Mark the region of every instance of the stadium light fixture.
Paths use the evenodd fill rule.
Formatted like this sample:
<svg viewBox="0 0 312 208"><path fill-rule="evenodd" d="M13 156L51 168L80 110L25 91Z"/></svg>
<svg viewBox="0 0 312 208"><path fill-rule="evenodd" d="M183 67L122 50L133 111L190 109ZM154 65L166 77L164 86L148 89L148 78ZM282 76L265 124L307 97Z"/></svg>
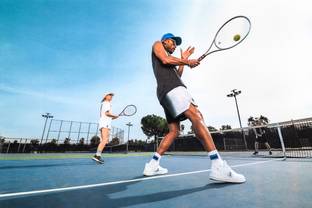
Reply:
<svg viewBox="0 0 312 208"><path fill-rule="evenodd" d="M237 111L239 121L240 127L242 130L242 134L246 150L248 149L247 146L247 144L244 132L243 132L241 120L239 109L237 101L237 98L236 98L240 93L241 95L241 90L233 89L230 94L227 94L227 97L234 97Z"/></svg>
<svg viewBox="0 0 312 208"><path fill-rule="evenodd" d="M40 145L41 145L43 140L46 128L46 125L49 118L51 118L52 120L53 117L51 113L45 113L47 114L42 114L42 118L43 116L45 118L45 122L42 135Z"/></svg>
<svg viewBox="0 0 312 208"><path fill-rule="evenodd" d="M130 132L130 127L131 127L134 125L130 122L126 124L128 127L128 135L126 147L126 152L128 153L129 140Z"/></svg>

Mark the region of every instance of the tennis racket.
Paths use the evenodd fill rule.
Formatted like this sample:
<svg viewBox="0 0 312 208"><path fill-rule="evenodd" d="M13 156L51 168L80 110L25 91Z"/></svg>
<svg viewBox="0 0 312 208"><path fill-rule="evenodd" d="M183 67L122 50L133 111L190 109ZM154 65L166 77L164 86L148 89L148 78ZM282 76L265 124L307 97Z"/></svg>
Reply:
<svg viewBox="0 0 312 208"><path fill-rule="evenodd" d="M203 55L198 58L198 62L202 60L207 56L215 52L221 51L233 48L234 47L241 43L248 35L250 31L251 27L251 23L249 19L245 16L235 16L227 21L220 27L215 36L209 48Z"/></svg>
<svg viewBox="0 0 312 208"><path fill-rule="evenodd" d="M120 116L130 116L134 115L137 111L137 109L135 105L127 105L122 111L119 115Z"/></svg>

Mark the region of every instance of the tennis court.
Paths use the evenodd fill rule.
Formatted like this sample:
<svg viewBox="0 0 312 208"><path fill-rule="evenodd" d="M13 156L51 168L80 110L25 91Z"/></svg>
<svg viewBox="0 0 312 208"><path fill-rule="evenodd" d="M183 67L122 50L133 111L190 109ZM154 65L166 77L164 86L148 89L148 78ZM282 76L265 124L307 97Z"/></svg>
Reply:
<svg viewBox="0 0 312 208"><path fill-rule="evenodd" d="M106 155L105 165L98 165L91 160L91 154L49 154L1 156L0 175L1 180L0 207L92 207L312 207L311 194L312 168L311 163L312 159L289 159L256 157L252 157L250 152L222 152L222 157L236 170L246 176L247 182L243 184L235 184L215 183L209 180L210 159L202 154L195 156L163 156L162 165L168 168L170 172L166 175L153 177L143 177L142 173L145 162L149 161L152 153Z"/></svg>

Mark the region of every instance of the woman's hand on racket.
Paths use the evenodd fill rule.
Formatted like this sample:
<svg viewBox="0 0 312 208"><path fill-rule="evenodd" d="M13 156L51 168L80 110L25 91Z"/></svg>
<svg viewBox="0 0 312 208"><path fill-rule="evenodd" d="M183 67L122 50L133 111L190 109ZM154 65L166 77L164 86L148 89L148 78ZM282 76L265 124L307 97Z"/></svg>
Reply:
<svg viewBox="0 0 312 208"><path fill-rule="evenodd" d="M120 116L116 115L113 115L112 119L114 120L118 118Z"/></svg>
<svg viewBox="0 0 312 208"><path fill-rule="evenodd" d="M105 114L107 116L112 118L113 120L118 118L120 116L118 115L114 115L107 111Z"/></svg>

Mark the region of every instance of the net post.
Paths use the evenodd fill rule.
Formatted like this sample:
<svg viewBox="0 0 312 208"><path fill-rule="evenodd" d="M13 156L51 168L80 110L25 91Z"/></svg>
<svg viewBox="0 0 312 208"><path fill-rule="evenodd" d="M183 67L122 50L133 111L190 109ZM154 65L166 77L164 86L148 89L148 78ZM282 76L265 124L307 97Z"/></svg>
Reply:
<svg viewBox="0 0 312 208"><path fill-rule="evenodd" d="M286 158L286 151L284 143L283 135L282 134L280 126L281 127L278 123L276 126L278 131L279 138L281 143L283 155L284 156L284 160L286 160L287 156Z"/></svg>

